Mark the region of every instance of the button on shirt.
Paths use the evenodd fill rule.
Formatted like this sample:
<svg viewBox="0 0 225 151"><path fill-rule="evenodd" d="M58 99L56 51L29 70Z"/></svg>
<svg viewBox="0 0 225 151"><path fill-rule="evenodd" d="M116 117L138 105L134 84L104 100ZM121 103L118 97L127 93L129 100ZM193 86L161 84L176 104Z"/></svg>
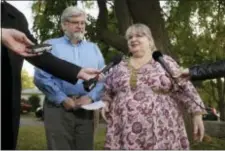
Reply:
<svg viewBox="0 0 225 151"><path fill-rule="evenodd" d="M75 45L71 43L67 37L63 35L63 37L48 40L47 43L51 44L52 48L51 53L59 58L60 58L69 62L80 66L86 68L91 68L102 69L105 65L104 59L97 45L91 42L86 41L82 41ZM82 82L84 81L82 80L78 80L78 82L74 85L58 78L50 74L45 72L41 69L35 68L34 81L35 85L45 94L49 101L50 101L56 104L59 104L66 99L68 95L75 95L82 96L86 95L90 97L93 101L98 101L100 98L101 93L103 89L103 82L98 82L96 86L92 91L88 92L84 90ZM56 63L55 68L57 68L57 64Z"/></svg>

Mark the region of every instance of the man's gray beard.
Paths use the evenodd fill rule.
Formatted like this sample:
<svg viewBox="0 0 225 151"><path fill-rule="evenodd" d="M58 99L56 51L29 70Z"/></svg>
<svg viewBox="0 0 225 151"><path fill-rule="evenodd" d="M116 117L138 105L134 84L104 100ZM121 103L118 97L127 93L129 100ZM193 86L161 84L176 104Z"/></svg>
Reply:
<svg viewBox="0 0 225 151"><path fill-rule="evenodd" d="M74 33L72 33L72 34L66 31L65 33L66 37L67 35L69 39L72 40L77 40L78 41L83 40L84 36L84 34L79 32L78 34L78 32Z"/></svg>

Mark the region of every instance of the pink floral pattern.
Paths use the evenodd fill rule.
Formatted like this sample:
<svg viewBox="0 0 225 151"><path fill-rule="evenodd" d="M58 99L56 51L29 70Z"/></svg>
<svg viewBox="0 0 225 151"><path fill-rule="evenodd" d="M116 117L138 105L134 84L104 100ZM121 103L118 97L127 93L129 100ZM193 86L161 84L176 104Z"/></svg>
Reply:
<svg viewBox="0 0 225 151"><path fill-rule="evenodd" d="M107 115L108 121L105 145L105 149L135 149L146 150L155 149L153 150L162 149L189 149L189 144L181 111L179 106L182 104L186 106L189 113L200 112L203 110L191 100L192 98L196 102L204 107L202 101L193 85L188 81L183 87L183 91L177 92L170 79L160 64L152 60L147 64L138 70L138 75L137 86L135 89L131 89L129 83L130 72L129 70L127 61L122 61L119 65L115 67L106 79L105 88L105 92L102 99L109 102L109 107L110 111ZM177 71L179 68L175 61L170 56L164 56L165 60L173 71Z"/></svg>

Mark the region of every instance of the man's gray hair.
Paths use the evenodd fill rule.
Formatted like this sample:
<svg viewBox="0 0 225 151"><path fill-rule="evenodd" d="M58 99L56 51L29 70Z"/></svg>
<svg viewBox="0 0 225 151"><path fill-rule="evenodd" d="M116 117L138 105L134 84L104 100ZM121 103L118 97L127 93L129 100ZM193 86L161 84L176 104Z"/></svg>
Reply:
<svg viewBox="0 0 225 151"><path fill-rule="evenodd" d="M63 27L63 23L69 19L70 17L75 16L79 16L84 15L85 19L85 21L87 16L85 11L77 7L73 6L70 6L66 8L63 12L61 16L61 24Z"/></svg>

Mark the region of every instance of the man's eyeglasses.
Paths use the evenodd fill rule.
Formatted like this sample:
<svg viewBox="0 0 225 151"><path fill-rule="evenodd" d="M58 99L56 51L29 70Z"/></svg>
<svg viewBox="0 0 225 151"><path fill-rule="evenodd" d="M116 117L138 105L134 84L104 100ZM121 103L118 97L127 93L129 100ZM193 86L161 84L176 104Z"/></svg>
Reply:
<svg viewBox="0 0 225 151"><path fill-rule="evenodd" d="M67 22L71 23L71 24L76 26L80 24L81 25L85 25L85 21L76 21L66 20Z"/></svg>

